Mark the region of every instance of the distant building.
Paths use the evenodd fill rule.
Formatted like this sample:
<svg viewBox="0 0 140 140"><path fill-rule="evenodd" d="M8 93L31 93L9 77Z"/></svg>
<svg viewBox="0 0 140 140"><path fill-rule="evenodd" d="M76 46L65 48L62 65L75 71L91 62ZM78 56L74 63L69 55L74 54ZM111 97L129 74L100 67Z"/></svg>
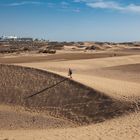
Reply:
<svg viewBox="0 0 140 140"><path fill-rule="evenodd" d="M1 37L0 38L0 42L4 42L13 41L18 41L31 42L33 41L33 38L19 38L15 36L3 36Z"/></svg>
<svg viewBox="0 0 140 140"><path fill-rule="evenodd" d="M31 42L33 41L33 38L17 38L17 41L20 41Z"/></svg>
<svg viewBox="0 0 140 140"><path fill-rule="evenodd" d="M18 38L15 36L3 36L3 39L8 40L16 40Z"/></svg>
<svg viewBox="0 0 140 140"><path fill-rule="evenodd" d="M0 36L0 41L4 42L5 41L9 41L16 40L18 38L15 36L2 36L1 38Z"/></svg>

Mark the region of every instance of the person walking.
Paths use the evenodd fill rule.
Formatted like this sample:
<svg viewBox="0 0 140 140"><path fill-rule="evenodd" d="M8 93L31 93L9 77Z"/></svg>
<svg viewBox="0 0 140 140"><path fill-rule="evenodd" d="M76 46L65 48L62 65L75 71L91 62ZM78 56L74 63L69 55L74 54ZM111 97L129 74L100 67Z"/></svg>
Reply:
<svg viewBox="0 0 140 140"><path fill-rule="evenodd" d="M71 79L72 77L72 69L69 68L68 73L68 77L69 75Z"/></svg>

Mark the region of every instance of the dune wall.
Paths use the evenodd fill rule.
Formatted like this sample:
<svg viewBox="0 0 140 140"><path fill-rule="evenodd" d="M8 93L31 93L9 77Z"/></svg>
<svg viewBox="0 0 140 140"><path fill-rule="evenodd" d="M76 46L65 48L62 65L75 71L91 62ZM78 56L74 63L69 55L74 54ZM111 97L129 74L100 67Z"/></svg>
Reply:
<svg viewBox="0 0 140 140"><path fill-rule="evenodd" d="M37 95L27 99L24 98L39 91L45 88L53 85L65 79L66 78L56 74L41 70L36 69L17 66L0 64L0 104L20 105L32 110L47 112L56 117L59 117L71 120L81 124L96 122L100 122L120 115L132 108L132 106L130 103L119 101L110 97L106 96L106 95L86 86L74 81L67 78L66 80L52 88L49 89Z"/></svg>

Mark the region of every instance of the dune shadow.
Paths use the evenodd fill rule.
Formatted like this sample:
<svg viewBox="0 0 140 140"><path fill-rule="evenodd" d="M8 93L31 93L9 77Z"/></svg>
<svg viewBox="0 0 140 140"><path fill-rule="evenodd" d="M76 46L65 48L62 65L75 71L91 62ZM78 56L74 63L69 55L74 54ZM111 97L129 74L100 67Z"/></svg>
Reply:
<svg viewBox="0 0 140 140"><path fill-rule="evenodd" d="M123 101L115 99L110 97L105 94L93 89L82 84L56 74L41 70L37 69L30 68L18 66L0 64L0 80L1 78L0 87L1 87L0 92L0 104L6 104L23 106L29 110L36 111L45 112L50 113L48 114L57 118L62 118L73 122L80 125L84 125L93 123L97 123L120 116L129 112L135 112L136 106L133 102L127 101ZM50 88L52 85L56 85L54 87ZM30 96L35 94L35 96Z"/></svg>

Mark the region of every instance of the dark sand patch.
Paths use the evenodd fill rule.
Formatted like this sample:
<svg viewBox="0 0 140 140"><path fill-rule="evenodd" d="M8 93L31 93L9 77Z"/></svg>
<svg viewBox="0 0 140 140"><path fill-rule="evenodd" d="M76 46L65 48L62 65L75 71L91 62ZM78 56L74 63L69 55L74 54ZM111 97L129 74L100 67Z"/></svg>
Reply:
<svg viewBox="0 0 140 140"><path fill-rule="evenodd" d="M49 115L66 120L73 121L74 123L83 125L84 124L96 123L104 121L127 113L135 109L135 105L130 102L121 101L110 97L102 93L72 80L68 79L54 88L45 91L38 95L28 99L23 99L26 97L45 88L55 84L60 81L64 79L64 77L48 72L36 69L22 67L18 66L6 65L0 65L0 77L1 81L0 86L1 87L0 92L0 104L19 106L23 106L24 108L28 108L28 110L47 113L46 115L50 114Z"/></svg>
<svg viewBox="0 0 140 140"><path fill-rule="evenodd" d="M129 54L122 53L118 52L120 53L115 53L115 54L114 56L114 52L104 52L100 53L72 53L56 54L52 55L40 56L20 56L8 58L0 57L0 63L9 63L7 64L16 63L25 63L29 62L27 63L35 62L50 61L57 61L64 60L62 61L75 60L90 59L99 58L114 57L118 56L131 55Z"/></svg>

